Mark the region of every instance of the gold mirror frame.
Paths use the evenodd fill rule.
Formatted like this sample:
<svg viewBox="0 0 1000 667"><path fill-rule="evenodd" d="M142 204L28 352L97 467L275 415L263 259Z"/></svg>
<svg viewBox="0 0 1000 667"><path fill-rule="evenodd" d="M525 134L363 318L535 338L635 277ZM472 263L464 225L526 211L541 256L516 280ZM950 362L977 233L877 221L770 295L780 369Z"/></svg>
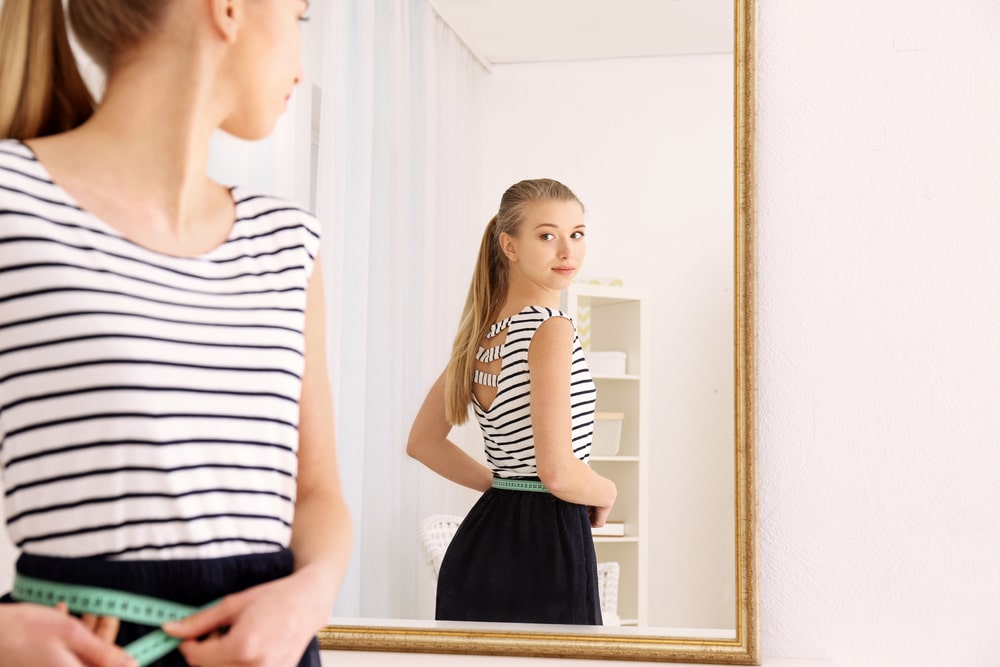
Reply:
<svg viewBox="0 0 1000 667"><path fill-rule="evenodd" d="M734 0L734 186L735 250L734 254L735 390L735 439L736 585L737 599L735 639L701 639L644 635L551 633L539 631L521 632L507 630L419 628L395 626L331 625L321 630L318 636L321 650L345 650L573 658L750 665L759 664L756 517L756 465L755 178L755 50L756 0Z"/></svg>

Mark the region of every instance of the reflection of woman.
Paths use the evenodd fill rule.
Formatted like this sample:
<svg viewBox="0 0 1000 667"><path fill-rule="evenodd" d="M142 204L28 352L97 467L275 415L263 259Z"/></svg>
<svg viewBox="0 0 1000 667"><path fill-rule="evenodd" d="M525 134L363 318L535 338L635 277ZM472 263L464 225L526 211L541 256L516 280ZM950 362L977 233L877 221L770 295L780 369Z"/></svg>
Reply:
<svg viewBox="0 0 1000 667"><path fill-rule="evenodd" d="M302 209L267 196L216 184L206 176L210 137L217 128L251 141L269 135L301 75L299 21L309 5L303 0L69 0L68 11L77 39L108 75L103 99L95 109L69 48L60 0L4 0L0 20L0 246L0 459L4 474L6 527L20 551L18 581L43 580L31 586L86 586L94 599L111 600L123 591L195 606L219 604L164 628L185 641L156 665L320 664L314 633L326 622L348 558L352 529L338 481L324 347L324 318L316 220ZM44 606L22 602L0 606L0 661L4 666L121 664L100 621L79 622ZM122 620L116 640L123 645L152 629ZM21 586L16 598L33 600Z"/></svg>
<svg viewBox="0 0 1000 667"><path fill-rule="evenodd" d="M412 426L408 453L451 481L485 492L461 524L442 561L438 582L436 619L457 620L581 624L602 624L591 526L602 526L616 498L616 486L588 466L596 392L571 319L558 309L560 293L576 275L585 253L583 207L567 186L550 179L519 181L503 194L498 212L484 232L477 264L448 368L432 387ZM465 422L471 403L484 436L488 467L482 466L446 438L452 426Z"/></svg>

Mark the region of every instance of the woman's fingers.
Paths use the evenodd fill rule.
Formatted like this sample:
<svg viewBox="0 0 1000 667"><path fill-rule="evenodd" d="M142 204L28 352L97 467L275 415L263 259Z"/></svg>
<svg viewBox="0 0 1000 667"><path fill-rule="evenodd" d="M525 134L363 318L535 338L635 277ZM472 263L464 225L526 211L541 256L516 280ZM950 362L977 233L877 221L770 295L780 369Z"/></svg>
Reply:
<svg viewBox="0 0 1000 667"><path fill-rule="evenodd" d="M99 638L114 644L120 625L120 621L117 617L107 616L97 617L95 626L93 629L94 634Z"/></svg>
<svg viewBox="0 0 1000 667"><path fill-rule="evenodd" d="M98 616L94 614L85 613L80 616L80 621L89 633L94 635L99 639L103 640L114 645L120 626L120 621L117 617L107 616ZM60 601L54 607L55 610L65 615L69 614L68 606L64 601Z"/></svg>

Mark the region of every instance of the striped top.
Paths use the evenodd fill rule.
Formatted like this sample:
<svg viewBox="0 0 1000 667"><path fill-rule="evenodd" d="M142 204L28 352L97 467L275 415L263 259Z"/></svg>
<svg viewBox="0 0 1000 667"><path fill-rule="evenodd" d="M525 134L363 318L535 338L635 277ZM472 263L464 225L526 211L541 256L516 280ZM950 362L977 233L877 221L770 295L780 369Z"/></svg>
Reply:
<svg viewBox="0 0 1000 667"><path fill-rule="evenodd" d="M277 550L289 544L296 488L299 400L303 370L305 292L319 244L318 225L309 213L279 200L232 189L237 215L228 240L202 256L178 258L141 247L81 208L54 181L26 145L0 140L0 474L8 535L22 551L38 555L124 559L171 559L216 557Z"/></svg>
<svg viewBox="0 0 1000 667"><path fill-rule="evenodd" d="M530 409L530 386L528 370L528 351L533 335L541 324L551 317L570 317L559 310L529 305L518 313L493 325L485 337L491 339L506 330L506 336L502 342L487 348L480 347L476 359L485 363L501 360L500 372L495 375L474 370L474 382L497 387L497 395L486 410L473 395L473 407L483 434L487 461L495 476L504 478L537 477L537 472ZM596 390L574 326L574 334L570 383L572 424L572 446L575 456L583 462L589 461L594 425Z"/></svg>

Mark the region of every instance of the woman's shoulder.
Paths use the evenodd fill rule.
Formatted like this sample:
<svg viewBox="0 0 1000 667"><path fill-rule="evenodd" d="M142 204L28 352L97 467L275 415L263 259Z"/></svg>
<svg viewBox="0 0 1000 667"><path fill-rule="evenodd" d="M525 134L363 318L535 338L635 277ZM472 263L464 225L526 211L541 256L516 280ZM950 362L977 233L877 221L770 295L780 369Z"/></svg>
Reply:
<svg viewBox="0 0 1000 667"><path fill-rule="evenodd" d="M41 165L29 147L19 140L6 138L0 140L0 183L9 184L24 179L49 182Z"/></svg>
<svg viewBox="0 0 1000 667"><path fill-rule="evenodd" d="M237 185L229 187L236 209L236 220L238 235L244 238L259 238L280 233L305 236L312 243L318 244L321 232L319 223L314 214L301 205L286 198L249 189L243 186Z"/></svg>
<svg viewBox="0 0 1000 667"><path fill-rule="evenodd" d="M0 139L0 209L5 213L22 213L47 216L72 207L59 189L52 181L44 167L27 145L16 139Z"/></svg>
<svg viewBox="0 0 1000 667"><path fill-rule="evenodd" d="M576 334L576 327L572 317L562 310L543 306L531 305L524 308L512 318L511 331L530 331L533 338L539 330L561 337L566 333Z"/></svg>
<svg viewBox="0 0 1000 667"><path fill-rule="evenodd" d="M534 322L539 325L544 322L552 318L562 318L568 320L571 324L573 321L572 317L564 311L554 308L544 306L530 305L522 309L514 318L528 322Z"/></svg>
<svg viewBox="0 0 1000 667"><path fill-rule="evenodd" d="M239 210L239 217L246 219L285 220L298 220L307 225L318 227L318 223L314 214L303 206L287 198L254 190L238 184L230 187L233 199Z"/></svg>

